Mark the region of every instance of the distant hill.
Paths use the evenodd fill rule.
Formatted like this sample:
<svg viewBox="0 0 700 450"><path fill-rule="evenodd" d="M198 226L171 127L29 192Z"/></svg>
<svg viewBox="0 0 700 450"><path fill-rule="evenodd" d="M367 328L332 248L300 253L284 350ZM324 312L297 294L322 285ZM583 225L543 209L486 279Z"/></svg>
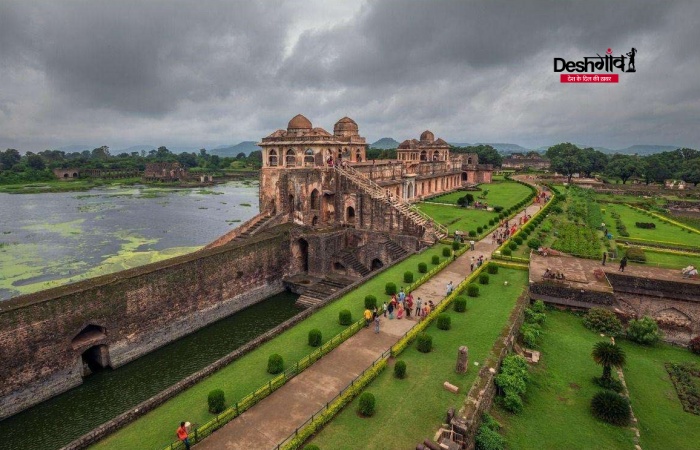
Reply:
<svg viewBox="0 0 700 450"><path fill-rule="evenodd" d="M248 155L252 152L258 150L262 150L255 141L244 141L235 145L229 146L224 146L215 148L208 151L210 154L215 155L226 157L234 157L242 152Z"/></svg>
<svg viewBox="0 0 700 450"><path fill-rule="evenodd" d="M521 146L517 144L505 143L478 143L475 145L490 145L498 151L502 153L525 153L531 150Z"/></svg>
<svg viewBox="0 0 700 450"><path fill-rule="evenodd" d="M82 145L72 144L74 145L69 145L57 148L57 150L62 151L68 153L73 153L77 152L79 153L86 150L92 151L95 147L96 148L100 146L92 146Z"/></svg>
<svg viewBox="0 0 700 450"><path fill-rule="evenodd" d="M148 151L156 149L156 147L151 145L136 145L126 148L118 149L116 150L110 149L110 153L115 155L123 153L127 153L129 154L133 152L141 152L142 150L148 152Z"/></svg>
<svg viewBox="0 0 700 450"><path fill-rule="evenodd" d="M452 146L457 147L468 147L473 145L474 144L466 143L457 143L452 142L448 143Z"/></svg>
<svg viewBox="0 0 700 450"><path fill-rule="evenodd" d="M370 144L370 148L385 149L396 149L400 143L392 138L388 137L384 137L375 142Z"/></svg>
<svg viewBox="0 0 700 450"><path fill-rule="evenodd" d="M630 154L647 155L676 150L681 147L676 146L662 145L632 145L632 146L621 149L615 151L615 153Z"/></svg>

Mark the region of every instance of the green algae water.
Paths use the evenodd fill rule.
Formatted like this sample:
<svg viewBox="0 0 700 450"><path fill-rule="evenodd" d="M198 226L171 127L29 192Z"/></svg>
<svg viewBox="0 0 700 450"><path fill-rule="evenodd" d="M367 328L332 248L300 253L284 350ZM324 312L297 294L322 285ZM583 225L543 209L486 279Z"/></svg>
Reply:
<svg viewBox="0 0 700 450"><path fill-rule="evenodd" d="M231 352L258 336L295 315L301 310L293 305L298 295L285 292L268 298L261 302L234 314L115 370L107 369L85 378L82 385L32 408L0 422L0 433L3 449L19 450L58 449L91 430Z"/></svg>

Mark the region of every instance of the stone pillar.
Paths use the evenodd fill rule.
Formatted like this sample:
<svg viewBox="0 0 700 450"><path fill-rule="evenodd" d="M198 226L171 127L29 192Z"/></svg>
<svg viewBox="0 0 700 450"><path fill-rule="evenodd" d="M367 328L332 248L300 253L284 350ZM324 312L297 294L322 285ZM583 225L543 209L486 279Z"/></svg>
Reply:
<svg viewBox="0 0 700 450"><path fill-rule="evenodd" d="M468 364L468 346L460 346L458 352L456 367L456 372L462 374L467 372Z"/></svg>

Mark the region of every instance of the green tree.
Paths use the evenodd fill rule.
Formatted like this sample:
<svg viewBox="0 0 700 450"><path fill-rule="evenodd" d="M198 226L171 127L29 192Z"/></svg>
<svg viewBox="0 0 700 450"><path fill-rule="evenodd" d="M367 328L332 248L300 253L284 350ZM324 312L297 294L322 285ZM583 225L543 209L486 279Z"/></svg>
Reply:
<svg viewBox="0 0 700 450"><path fill-rule="evenodd" d="M685 164L679 174L680 178L687 183L691 183L696 187L700 182L700 157L698 157L689 161Z"/></svg>
<svg viewBox="0 0 700 450"><path fill-rule="evenodd" d="M641 175L647 185L653 182L658 183L664 183L665 180L670 179L674 177L674 172L670 164L672 158L669 151L657 154L651 155L644 159L646 164L643 169L643 173Z"/></svg>
<svg viewBox="0 0 700 450"><path fill-rule="evenodd" d="M243 152L241 152L236 155L236 159L241 160L246 159L246 154Z"/></svg>
<svg viewBox="0 0 700 450"><path fill-rule="evenodd" d="M35 170L42 170L45 168L45 164L42 158L38 155L28 152L27 155L27 166Z"/></svg>
<svg viewBox="0 0 700 450"><path fill-rule="evenodd" d="M646 165L643 159L637 156L616 154L611 157L606 170L606 175L613 177L620 178L624 184L634 175L642 176L645 170Z"/></svg>
<svg viewBox="0 0 700 450"><path fill-rule="evenodd" d="M567 178L570 184L573 174L583 172L587 166L588 162L582 150L573 144L569 143L560 143L549 148L546 152L546 156L551 162L551 168L557 172L564 174Z"/></svg>
<svg viewBox="0 0 700 450"><path fill-rule="evenodd" d="M107 146L101 146L101 147L93 149L91 153L91 158L96 159L107 159L111 156L110 154L109 147Z"/></svg>
<svg viewBox="0 0 700 450"><path fill-rule="evenodd" d="M162 146L157 149L155 156L160 159L166 158L172 155L172 152L164 146Z"/></svg>
<svg viewBox="0 0 700 450"><path fill-rule="evenodd" d="M8 149L1 153L0 154L0 165L3 170L8 170L10 169L21 161L21 156L19 152L15 149Z"/></svg>
<svg viewBox="0 0 700 450"><path fill-rule="evenodd" d="M587 177L591 177L593 173L599 173L604 171L607 166L608 162L608 156L602 152L589 147L582 150L585 161L583 172Z"/></svg>
<svg viewBox="0 0 700 450"><path fill-rule="evenodd" d="M623 350L618 346L609 342L602 341L595 344L593 349L592 356L596 363L603 366L603 372L601 380L607 382L611 381L611 371L612 367L616 367L620 368L624 366L626 362L626 356Z"/></svg>

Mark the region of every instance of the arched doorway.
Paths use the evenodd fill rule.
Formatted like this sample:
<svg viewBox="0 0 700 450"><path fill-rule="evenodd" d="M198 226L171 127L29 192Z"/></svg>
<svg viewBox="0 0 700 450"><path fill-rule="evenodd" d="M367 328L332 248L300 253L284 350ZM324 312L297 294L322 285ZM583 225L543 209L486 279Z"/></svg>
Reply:
<svg viewBox="0 0 700 450"><path fill-rule="evenodd" d="M286 165L289 167L294 167L296 164L296 155L293 149L289 149L286 153Z"/></svg>
<svg viewBox="0 0 700 450"><path fill-rule="evenodd" d="M310 209L314 210L318 210L319 208L319 192L316 188L311 192L310 199Z"/></svg>
<svg viewBox="0 0 700 450"><path fill-rule="evenodd" d="M462 172L461 174L461 178L462 182L464 182L468 181L468 177L466 172Z"/></svg>
<svg viewBox="0 0 700 450"><path fill-rule="evenodd" d="M472 159L470 156L467 160L467 165L472 165Z"/></svg>
<svg viewBox="0 0 700 450"><path fill-rule="evenodd" d="M356 152L356 162L362 162L362 157L361 152L362 151L358 150Z"/></svg>
<svg viewBox="0 0 700 450"><path fill-rule="evenodd" d="M438 161L440 156L440 154L438 150L435 150L433 154L433 161Z"/></svg>
<svg viewBox="0 0 700 450"><path fill-rule="evenodd" d="M424 150L420 152L420 161L427 161L427 152Z"/></svg>
<svg viewBox="0 0 700 450"><path fill-rule="evenodd" d="M87 376L99 370L109 367L111 365L107 343L106 328L97 325L89 324L82 329L71 341L72 348L81 352L82 375Z"/></svg>
<svg viewBox="0 0 700 450"><path fill-rule="evenodd" d="M78 174L74 172L72 175L73 178L77 178L78 176Z"/></svg>
<svg viewBox="0 0 700 450"><path fill-rule="evenodd" d="M301 268L303 272L308 272L309 268L308 257L308 243L305 239L301 238L298 240L299 248L299 259Z"/></svg>
<svg viewBox="0 0 700 450"><path fill-rule="evenodd" d="M288 198L288 202L289 212L292 213L295 211L295 204L294 206L295 199L293 195L291 193Z"/></svg>
<svg viewBox="0 0 700 450"><path fill-rule="evenodd" d="M376 258L372 260L371 265L371 270L374 271L383 267L385 265L384 264L380 259Z"/></svg>
<svg viewBox="0 0 700 450"><path fill-rule="evenodd" d="M307 148L305 152L304 161L304 165L307 166L313 166L314 164L314 154L312 149L308 148Z"/></svg>
<svg viewBox="0 0 700 450"><path fill-rule="evenodd" d="M335 262L333 265L334 270L344 272L346 269L344 265L339 262Z"/></svg>
<svg viewBox="0 0 700 450"><path fill-rule="evenodd" d="M313 216L312 221L312 226L317 226L318 224L318 218L317 216Z"/></svg>
<svg viewBox="0 0 700 450"><path fill-rule="evenodd" d="M346 222L350 224L354 224L355 222L355 210L352 206L348 206L346 210Z"/></svg>

